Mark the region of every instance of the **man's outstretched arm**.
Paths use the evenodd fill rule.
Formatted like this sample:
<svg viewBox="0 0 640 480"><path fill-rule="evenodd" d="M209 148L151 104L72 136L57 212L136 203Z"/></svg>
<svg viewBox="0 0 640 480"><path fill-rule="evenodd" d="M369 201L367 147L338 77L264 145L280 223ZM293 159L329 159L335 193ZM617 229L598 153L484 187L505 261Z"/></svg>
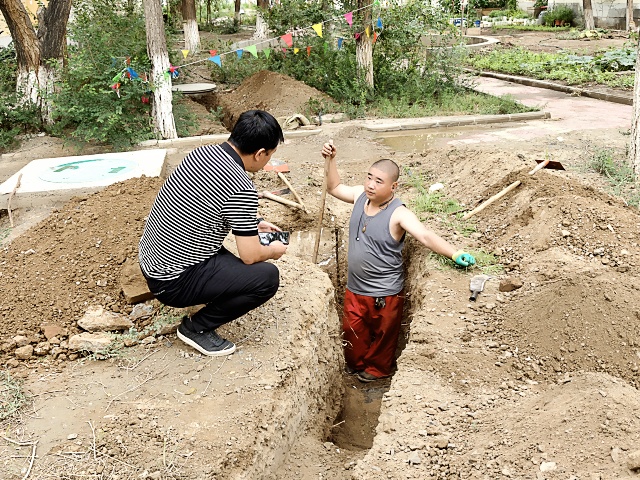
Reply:
<svg viewBox="0 0 640 480"><path fill-rule="evenodd" d="M354 203L360 194L364 191L364 187L360 186L349 186L342 184L337 167L337 163L335 159L337 152L336 147L328 143L324 143L321 154L326 158L329 158L329 168L327 182L327 192L336 198L348 203Z"/></svg>

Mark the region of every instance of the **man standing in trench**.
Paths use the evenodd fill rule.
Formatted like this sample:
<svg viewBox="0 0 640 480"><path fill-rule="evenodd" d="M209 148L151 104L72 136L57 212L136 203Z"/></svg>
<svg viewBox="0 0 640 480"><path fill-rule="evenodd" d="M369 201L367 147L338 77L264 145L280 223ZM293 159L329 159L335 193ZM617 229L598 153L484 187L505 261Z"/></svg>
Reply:
<svg viewBox="0 0 640 480"><path fill-rule="evenodd" d="M263 168L284 139L281 128L273 116L262 110L251 110L241 114L227 142L199 147L188 154L163 185L152 207L139 244L139 263L151 292L164 304L179 308L202 304L206 305L191 317L185 316L177 330L178 338L202 353L211 356L229 355L235 351L235 344L218 336L216 329L263 304L277 292L279 285L279 272L276 266L264 260L281 258L287 247L277 240L266 246L260 244L258 232L281 231L278 227L257 217L258 194L246 172L256 172ZM235 236L239 258L224 248L221 244L230 230Z"/></svg>
<svg viewBox="0 0 640 480"><path fill-rule="evenodd" d="M455 248L445 240L424 226L413 212L409 210L395 194L398 185L399 169L396 163L389 159L377 160L369 169L363 186L347 186L342 184L335 161L336 149L332 144L325 144L322 149L322 156L330 158L327 186L328 193L338 199L354 205L349 224L348 277L343 310L343 339L347 374L356 374L360 381L369 382L391 375L401 323L404 298L404 275L402 257L405 236L407 232L432 251L454 260L457 265L464 267L476 264L473 256Z"/></svg>

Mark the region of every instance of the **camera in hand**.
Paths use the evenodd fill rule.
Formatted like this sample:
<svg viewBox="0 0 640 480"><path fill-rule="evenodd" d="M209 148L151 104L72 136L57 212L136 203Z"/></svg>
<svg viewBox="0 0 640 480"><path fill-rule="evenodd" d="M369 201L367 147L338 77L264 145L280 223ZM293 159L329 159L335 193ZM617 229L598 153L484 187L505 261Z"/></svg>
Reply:
<svg viewBox="0 0 640 480"><path fill-rule="evenodd" d="M274 241L279 241L287 245L289 244L289 240L290 232L283 231L281 232L259 232L259 237L261 245L268 245Z"/></svg>

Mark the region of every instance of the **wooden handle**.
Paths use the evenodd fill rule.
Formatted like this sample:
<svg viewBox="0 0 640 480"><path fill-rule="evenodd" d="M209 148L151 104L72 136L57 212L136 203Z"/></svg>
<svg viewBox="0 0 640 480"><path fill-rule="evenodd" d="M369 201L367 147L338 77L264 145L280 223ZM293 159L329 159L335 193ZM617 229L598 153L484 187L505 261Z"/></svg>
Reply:
<svg viewBox="0 0 640 480"><path fill-rule="evenodd" d="M301 199L292 185L288 180L283 173L279 172L277 172L278 175L281 179L287 186L293 194L297 201L301 206L303 211L308 214L306 207Z"/></svg>
<svg viewBox="0 0 640 480"><path fill-rule="evenodd" d="M273 194L267 191L264 191L261 193L262 197L263 197L292 207L300 209L305 209L299 204L289 200Z"/></svg>
<svg viewBox="0 0 640 480"><path fill-rule="evenodd" d="M529 172L529 175L533 175L534 174L538 171L544 168L549 164L550 160L551 159L547 159L537 165L536 167Z"/></svg>
<svg viewBox="0 0 640 480"><path fill-rule="evenodd" d="M483 210L488 206L496 201L520 185L521 181L518 180L514 182L495 195L490 198L477 207L473 210L462 217L464 221L469 218Z"/></svg>
<svg viewBox="0 0 640 480"><path fill-rule="evenodd" d="M325 157L324 167L323 186L321 196L317 235L316 235L312 261L314 264L317 263L317 258L319 247L322 228L323 216L324 214L326 197L328 185L328 177L330 162L330 157ZM329 144L333 145L333 140L329 140Z"/></svg>

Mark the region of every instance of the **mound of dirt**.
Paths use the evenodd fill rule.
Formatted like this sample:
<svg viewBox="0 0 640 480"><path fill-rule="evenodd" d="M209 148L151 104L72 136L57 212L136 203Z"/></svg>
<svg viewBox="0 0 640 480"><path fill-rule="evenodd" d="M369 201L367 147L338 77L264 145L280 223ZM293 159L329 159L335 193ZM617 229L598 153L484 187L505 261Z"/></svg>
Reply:
<svg viewBox="0 0 640 480"><path fill-rule="evenodd" d="M333 103L330 97L314 88L283 74L263 70L246 79L237 89L230 93L216 95L216 102L224 111L223 123L230 131L240 114L246 110L257 109L266 110L276 118L288 116L298 113L303 113L306 104L313 99L325 103Z"/></svg>

